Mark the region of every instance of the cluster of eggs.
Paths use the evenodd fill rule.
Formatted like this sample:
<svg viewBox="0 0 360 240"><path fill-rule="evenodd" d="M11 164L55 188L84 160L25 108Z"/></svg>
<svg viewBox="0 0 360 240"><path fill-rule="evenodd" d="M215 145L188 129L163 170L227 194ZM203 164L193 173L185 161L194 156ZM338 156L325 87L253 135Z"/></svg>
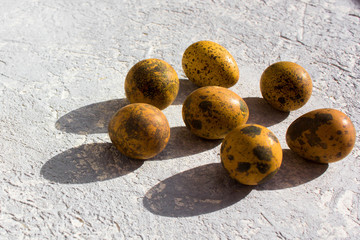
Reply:
<svg viewBox="0 0 360 240"><path fill-rule="evenodd" d="M189 95L183 103L182 112L183 120L186 126L193 134L206 139L223 139L220 150L221 163L232 178L243 184L250 185L256 185L264 182L276 174L282 164L282 148L277 137L266 127L256 124L247 124L249 109L245 101L237 94L228 88L235 85L239 78L239 68L234 58L225 48L218 44L210 41L199 41L189 46L183 54L182 65L184 72L190 81L199 87ZM125 92L130 104L122 108L114 115L109 124L109 137L119 151L130 158L141 159L149 159L161 152L166 146L170 137L170 129L168 121L162 111L174 101L179 91L179 80L176 72L168 62L157 59L146 59L135 64L128 73L125 80ZM290 149L303 158L321 163L330 163L342 159L350 153L355 143L355 130L350 118L339 110L330 109L318 109L305 114L291 123L286 132L286 141ZM297 110L306 104L312 93L312 81L310 76L304 68L293 62L278 62L269 66L263 73L260 80L260 89L263 97L273 108L286 112Z"/></svg>

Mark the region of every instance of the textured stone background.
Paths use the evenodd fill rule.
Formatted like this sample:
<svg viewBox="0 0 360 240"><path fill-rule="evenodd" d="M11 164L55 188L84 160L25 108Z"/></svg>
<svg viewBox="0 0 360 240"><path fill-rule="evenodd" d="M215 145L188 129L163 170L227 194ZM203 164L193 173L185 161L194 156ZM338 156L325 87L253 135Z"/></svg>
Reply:
<svg viewBox="0 0 360 240"><path fill-rule="evenodd" d="M352 153L342 161L328 165L319 165L306 162L293 154L286 145L285 134L287 127L295 118L313 109L331 107L344 111L353 121L356 128L360 129L359 87L360 71L360 0L303 0L199 1L171 0L167 1L63 0L1 0L0 9L0 231L1 239L192 239L360 239L360 184L359 137ZM181 105L185 98L195 87L187 81L181 68L182 55L187 46L196 41L205 39L217 42L227 48L237 60L241 73L239 83L231 89L245 99L251 110L250 122L267 126L278 136L284 150L282 170L269 182L256 188L240 186L229 180L219 163L220 141L205 141L192 136L184 126L181 116ZM108 120L117 109L127 104L123 87L126 72L137 62L150 57L162 58L173 66L181 79L181 90L175 102L164 111L170 123L172 136L169 145L160 155L149 161L133 161L119 154L110 144L106 131ZM259 83L260 75L268 65L280 60L294 61L306 68L314 81L313 96L305 107L288 115L275 112L261 98Z"/></svg>

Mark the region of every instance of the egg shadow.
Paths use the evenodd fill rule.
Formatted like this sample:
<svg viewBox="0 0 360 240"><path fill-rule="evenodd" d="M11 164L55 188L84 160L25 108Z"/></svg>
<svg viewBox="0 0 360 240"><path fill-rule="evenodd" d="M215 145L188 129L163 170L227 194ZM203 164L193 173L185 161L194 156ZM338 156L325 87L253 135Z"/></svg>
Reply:
<svg viewBox="0 0 360 240"><path fill-rule="evenodd" d="M322 164L306 160L297 155L289 149L283 149L283 159L282 164L278 172L267 182L263 184L256 187L255 190L273 190L290 188L298 186L304 184L313 180L321 176L328 168L328 164Z"/></svg>
<svg viewBox="0 0 360 240"><path fill-rule="evenodd" d="M197 86L189 80L187 79L179 79L179 91L177 96L172 104L173 105L182 105L186 98L194 91L200 87Z"/></svg>
<svg viewBox="0 0 360 240"><path fill-rule="evenodd" d="M192 155L206 151L216 147L221 144L222 140L209 140L198 137L193 134L184 126L174 127L170 128L170 138L168 143L164 150L160 153L154 157L148 160L165 160L177 158Z"/></svg>
<svg viewBox="0 0 360 240"><path fill-rule="evenodd" d="M55 124L56 129L65 132L69 133L73 133L83 135L89 134L108 133L108 124L114 114L121 108L131 103L125 98L121 99L117 99L96 103L79 108L68 113L58 119ZM190 81L186 79L179 79L179 84L180 86L178 94L172 105L182 105L186 98L190 93L199 88Z"/></svg>
<svg viewBox="0 0 360 240"><path fill-rule="evenodd" d="M55 124L56 129L66 132L87 135L85 134L108 133L108 124L112 116L121 108L129 104L129 101L125 98L121 99L118 99L101 102L88 105L72 111L61 117Z"/></svg>
<svg viewBox="0 0 360 240"><path fill-rule="evenodd" d="M160 182L149 190L145 195L143 199L143 204L146 209L157 215L172 217L189 217L214 212L234 204L245 198L251 192L252 187L242 185L237 183L228 177L220 163L212 163L188 170L175 175Z"/></svg>
<svg viewBox="0 0 360 240"><path fill-rule="evenodd" d="M111 143L95 143L91 144L86 144L68 150L55 156L46 162L39 173L46 179L50 181L65 184L80 184L108 180L122 176L134 171L142 165L144 161L130 159L121 154Z"/></svg>
<svg viewBox="0 0 360 240"><path fill-rule="evenodd" d="M249 118L247 122L247 123L252 124L258 124L267 127L274 125L282 121L288 117L289 116L289 112L282 112L273 108L273 107L266 102L263 98L255 97L249 97L243 99L246 103L248 105L249 111Z"/></svg>
<svg viewBox="0 0 360 240"><path fill-rule="evenodd" d="M360 6L360 0L351 0L355 5Z"/></svg>

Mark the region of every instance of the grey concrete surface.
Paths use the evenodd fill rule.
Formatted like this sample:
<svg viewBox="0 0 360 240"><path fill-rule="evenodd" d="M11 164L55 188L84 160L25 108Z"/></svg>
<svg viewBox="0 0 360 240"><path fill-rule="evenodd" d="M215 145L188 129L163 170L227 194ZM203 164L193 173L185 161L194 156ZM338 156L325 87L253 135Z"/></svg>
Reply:
<svg viewBox="0 0 360 240"><path fill-rule="evenodd" d="M359 136L351 154L342 161L327 165L320 165L304 161L291 152L285 142L285 132L291 122L304 113L317 108L330 107L342 110L352 119L356 129L360 129L359 84L360 74L360 0L254 0L250 1L220 0L119 1L111 0L0 0L0 239L360 239L360 181ZM252 188L238 185L229 179L221 167L219 153L221 141L205 141L195 137L185 129L181 116L181 105L187 95L195 88L186 78L181 68L181 57L187 46L198 40L212 40L226 47L236 60L240 69L240 80L232 89L247 101L251 114L249 122L265 125L277 135L284 150L283 164L279 173L268 183ZM127 104L123 87L126 73L136 62L151 57L163 59L173 66L181 79L181 88L176 102L164 110L171 127L171 139L164 152L148 161L135 161L122 156L111 144L106 130L108 120L117 109ZM260 97L259 78L267 66L281 60L293 61L303 66L313 77L314 89L311 100L302 108L287 115L274 111Z"/></svg>

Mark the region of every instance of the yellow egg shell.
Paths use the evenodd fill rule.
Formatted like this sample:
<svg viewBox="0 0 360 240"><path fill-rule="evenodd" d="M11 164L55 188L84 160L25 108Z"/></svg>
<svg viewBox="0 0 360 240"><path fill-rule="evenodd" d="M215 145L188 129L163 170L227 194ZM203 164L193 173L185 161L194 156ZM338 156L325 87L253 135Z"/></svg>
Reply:
<svg viewBox="0 0 360 240"><path fill-rule="evenodd" d="M245 185L257 185L265 182L278 172L282 162L282 148L276 136L267 128L256 124L245 124L233 130L225 137L221 146L220 155L222 164L232 178Z"/></svg>
<svg viewBox="0 0 360 240"><path fill-rule="evenodd" d="M134 104L130 104L120 109L112 118L109 124L108 129L109 135L112 142L121 153L128 157L136 159L148 159L160 153L166 146L170 137L170 129L169 124L164 114L157 108L151 105L143 103L136 103Z"/></svg>
<svg viewBox="0 0 360 240"><path fill-rule="evenodd" d="M342 112L334 109L327 108L325 109L318 109L307 113L301 116L290 125L286 133L286 140L290 149L302 157L306 159L321 163L329 163L338 161L346 157L351 151L355 143L356 133L354 126L349 117Z"/></svg>
<svg viewBox="0 0 360 240"><path fill-rule="evenodd" d="M305 105L310 98L312 93L312 81L310 76L306 70L298 64L291 62L284 62L275 63L269 66L263 73L260 80L260 87L262 95L267 102L272 106L278 110L286 112L295 110L300 108Z"/></svg>
<svg viewBox="0 0 360 240"><path fill-rule="evenodd" d="M159 59L147 59L139 62L132 67L128 73L125 80L125 92L126 96L131 103L148 103L162 110L169 106L175 99L178 93L179 87L179 80L176 72L171 65L164 61Z"/></svg>
<svg viewBox="0 0 360 240"><path fill-rule="evenodd" d="M188 129L197 136L208 139L222 139L232 130L240 125L245 124L249 116L249 110L244 100L238 95L232 91L226 88L215 86L206 86L208 87L203 87L196 90L189 95L184 102L182 112L183 119Z"/></svg>
<svg viewBox="0 0 360 240"><path fill-rule="evenodd" d="M220 86L228 88L236 84L239 78L239 68L234 58L223 46L211 41L199 41L189 46L184 52L182 60L182 67L188 79L198 86Z"/></svg>

